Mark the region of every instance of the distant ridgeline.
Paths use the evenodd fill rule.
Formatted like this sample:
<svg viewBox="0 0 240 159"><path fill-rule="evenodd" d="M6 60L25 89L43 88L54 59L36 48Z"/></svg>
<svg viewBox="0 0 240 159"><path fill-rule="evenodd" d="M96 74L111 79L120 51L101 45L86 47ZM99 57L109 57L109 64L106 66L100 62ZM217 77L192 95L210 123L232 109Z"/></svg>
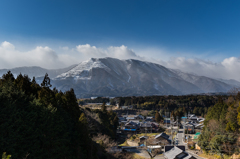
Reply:
<svg viewBox="0 0 240 159"><path fill-rule="evenodd" d="M36 83L35 78L31 79L26 75L18 75L16 80L11 72L6 73L8 74L4 74L0 80L0 152L4 155L11 155L13 159L27 158L30 159L42 158L61 159L69 159L102 158L110 158L108 153L106 154L103 146L96 143L92 138L96 132L94 132L94 123L89 123L88 116L86 116L86 110L80 109L73 89L70 90L63 93L54 88L50 89L51 86L50 79L46 73L43 81L40 85ZM108 134L113 137L118 124L118 120L115 113L99 110L100 115L99 120L103 120L102 125L98 125L98 133L104 130L103 134ZM91 134L89 132L89 125L92 125ZM96 120L92 119L90 120L93 122Z"/></svg>
<svg viewBox="0 0 240 159"><path fill-rule="evenodd" d="M179 70L170 69L158 64L149 62L131 59L125 60L120 60L120 59L105 57L107 58L92 58L86 61L79 62L79 64L60 69L46 69L34 66L32 67L21 67L10 69L15 78L18 76L20 72L23 74L27 74L30 78L35 77L38 84L40 85L46 72L51 79L51 84L59 90L63 91L67 91L73 88L77 98L104 97L136 96L167 95L173 95L206 94L208 95L225 94L233 88L240 88L240 82L235 80L217 79L184 72ZM0 69L0 76L6 73L8 69Z"/></svg>

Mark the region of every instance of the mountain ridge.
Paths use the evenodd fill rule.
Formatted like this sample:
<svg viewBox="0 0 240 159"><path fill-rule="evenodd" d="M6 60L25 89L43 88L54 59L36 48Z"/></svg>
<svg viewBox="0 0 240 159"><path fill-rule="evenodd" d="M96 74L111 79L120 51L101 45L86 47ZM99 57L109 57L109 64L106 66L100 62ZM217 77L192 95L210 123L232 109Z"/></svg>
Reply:
<svg viewBox="0 0 240 159"><path fill-rule="evenodd" d="M159 64L133 59L120 60L115 58L105 57L107 58L93 58L65 68L50 70L39 67L22 67L11 69L10 70L16 77L20 72L23 74L28 74L30 78L35 76L38 83L41 83L44 75L48 73L53 86L60 90L65 91L74 88L77 97L106 96L136 96L159 95L175 95L196 94L205 93L228 92L232 87L240 86L240 82L233 80L220 80L194 74L184 72L180 70L169 69ZM7 69L0 70L0 75L7 72Z"/></svg>
<svg viewBox="0 0 240 159"><path fill-rule="evenodd" d="M225 83L221 81L207 77L194 75L180 71L174 71L173 69L169 69L161 65L155 63L147 62L142 61L133 59L121 60L113 58L91 58L90 60L82 62L72 69L54 78L54 83L56 87L65 90L69 89L71 87L75 87L75 92L79 97L100 96L126 96L157 95L178 95L202 93L226 92L234 86Z"/></svg>

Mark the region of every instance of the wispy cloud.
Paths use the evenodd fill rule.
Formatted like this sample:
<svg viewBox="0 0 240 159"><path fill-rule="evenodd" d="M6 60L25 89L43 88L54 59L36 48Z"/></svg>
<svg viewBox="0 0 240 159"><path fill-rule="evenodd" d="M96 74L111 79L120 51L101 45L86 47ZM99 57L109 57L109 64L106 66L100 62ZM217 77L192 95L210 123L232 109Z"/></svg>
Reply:
<svg viewBox="0 0 240 159"><path fill-rule="evenodd" d="M240 80L240 58L236 57L230 57L226 58L219 62L215 62L198 58L190 58L179 56L176 54L171 54L163 50L158 51L157 49L153 49L140 51L135 52L134 50L130 49L126 46L110 46L107 48L100 48L89 44L81 45L77 45L76 47L70 48L68 46L60 47L58 52L47 46L38 46L32 50L26 51L21 51L17 49L14 45L5 41L0 44L0 69L5 68L9 68L25 66L39 66L45 68L62 68L70 65L79 63L92 57L96 58L111 57L121 59L137 59L141 60L148 61L160 64L168 68L179 69L185 72L191 72L199 75L206 76L214 78L235 79Z"/></svg>
<svg viewBox="0 0 240 159"><path fill-rule="evenodd" d="M240 63L240 58L234 57L225 58L223 61L215 63L216 62L208 61L196 58L174 57L172 57L169 61L164 61L158 60L158 63L164 66L169 68L182 70L182 71L196 74L213 78L233 79L239 80L240 82L240 69L239 71Z"/></svg>
<svg viewBox="0 0 240 159"><path fill-rule="evenodd" d="M113 46L108 47L107 49L99 48L92 46L88 44L84 45L80 45L76 46L77 51L87 57L111 57L121 59L127 59L131 58L136 59L140 59L140 56L137 56L136 53L132 50L127 48L127 47L123 45L119 47Z"/></svg>
<svg viewBox="0 0 240 159"><path fill-rule="evenodd" d="M22 52L18 50L16 50L14 45L8 42L4 41L0 46L0 68L10 68L22 66L40 66L46 68L53 68L60 67L65 64L64 63L63 61L60 61L59 56L55 51L50 48L46 46L46 47L39 46L32 50L26 52Z"/></svg>
<svg viewBox="0 0 240 159"><path fill-rule="evenodd" d="M34 49L25 52L17 50L14 45L6 41L3 41L0 46L0 69L5 68L9 68L25 66L40 66L40 67L53 69L54 68L60 68L75 64L93 57L95 58L110 57L122 59L126 59L133 58L139 59L140 57L135 54L133 50L128 49L127 47L123 45L119 47L111 46L106 49L100 48L95 47L88 44L84 45L79 45L74 48L70 48L66 46L58 48L61 50L58 53L54 50L47 46L38 46Z"/></svg>

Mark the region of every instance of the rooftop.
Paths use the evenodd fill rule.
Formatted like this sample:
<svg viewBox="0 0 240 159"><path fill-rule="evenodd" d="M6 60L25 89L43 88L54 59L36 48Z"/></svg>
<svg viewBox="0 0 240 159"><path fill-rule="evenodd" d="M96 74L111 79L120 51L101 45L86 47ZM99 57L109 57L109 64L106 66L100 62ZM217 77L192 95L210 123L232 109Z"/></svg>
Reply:
<svg viewBox="0 0 240 159"><path fill-rule="evenodd" d="M166 139L169 139L169 136L167 134L163 133L162 133L158 135L154 138L156 139L160 137L162 137Z"/></svg>
<svg viewBox="0 0 240 159"><path fill-rule="evenodd" d="M184 151L175 146L173 146L175 147L170 150L164 153L165 156L169 159L175 159L177 155L178 155L183 152L184 152Z"/></svg>

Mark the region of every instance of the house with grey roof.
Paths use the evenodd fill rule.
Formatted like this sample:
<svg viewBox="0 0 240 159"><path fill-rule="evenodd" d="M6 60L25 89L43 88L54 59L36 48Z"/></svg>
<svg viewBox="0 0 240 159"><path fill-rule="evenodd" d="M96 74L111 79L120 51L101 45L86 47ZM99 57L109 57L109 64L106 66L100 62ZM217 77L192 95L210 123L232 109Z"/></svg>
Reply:
<svg viewBox="0 0 240 159"><path fill-rule="evenodd" d="M189 132L194 133L195 131L195 125L198 125L190 122L187 122L185 125L185 129Z"/></svg>
<svg viewBox="0 0 240 159"><path fill-rule="evenodd" d="M133 120L142 120L145 118L141 115L128 115L124 116L124 118L125 116L128 121Z"/></svg>
<svg viewBox="0 0 240 159"><path fill-rule="evenodd" d="M164 145L168 145L171 144L171 140L170 140L168 135L164 133L161 133L156 136L155 137L155 142L158 144Z"/></svg>
<svg viewBox="0 0 240 159"><path fill-rule="evenodd" d="M127 121L126 118L122 117L118 117L119 122L123 121Z"/></svg>
<svg viewBox="0 0 240 159"><path fill-rule="evenodd" d="M140 139L139 143L140 147L143 143L144 145L144 142L146 142L148 138L148 136L141 136L140 138L139 136L139 141Z"/></svg>
<svg viewBox="0 0 240 159"><path fill-rule="evenodd" d="M164 153L164 157L168 159L196 159L195 157L189 154L185 151L181 149L176 146L173 147L173 148L169 150Z"/></svg>
<svg viewBox="0 0 240 159"><path fill-rule="evenodd" d="M135 123L135 122L130 121L126 123L122 128L122 132L127 133L136 134L139 130L140 124L139 123Z"/></svg>
<svg viewBox="0 0 240 159"><path fill-rule="evenodd" d="M144 132L148 133L152 133L152 124L149 122L142 122L140 125L140 130L142 133L146 133Z"/></svg>

